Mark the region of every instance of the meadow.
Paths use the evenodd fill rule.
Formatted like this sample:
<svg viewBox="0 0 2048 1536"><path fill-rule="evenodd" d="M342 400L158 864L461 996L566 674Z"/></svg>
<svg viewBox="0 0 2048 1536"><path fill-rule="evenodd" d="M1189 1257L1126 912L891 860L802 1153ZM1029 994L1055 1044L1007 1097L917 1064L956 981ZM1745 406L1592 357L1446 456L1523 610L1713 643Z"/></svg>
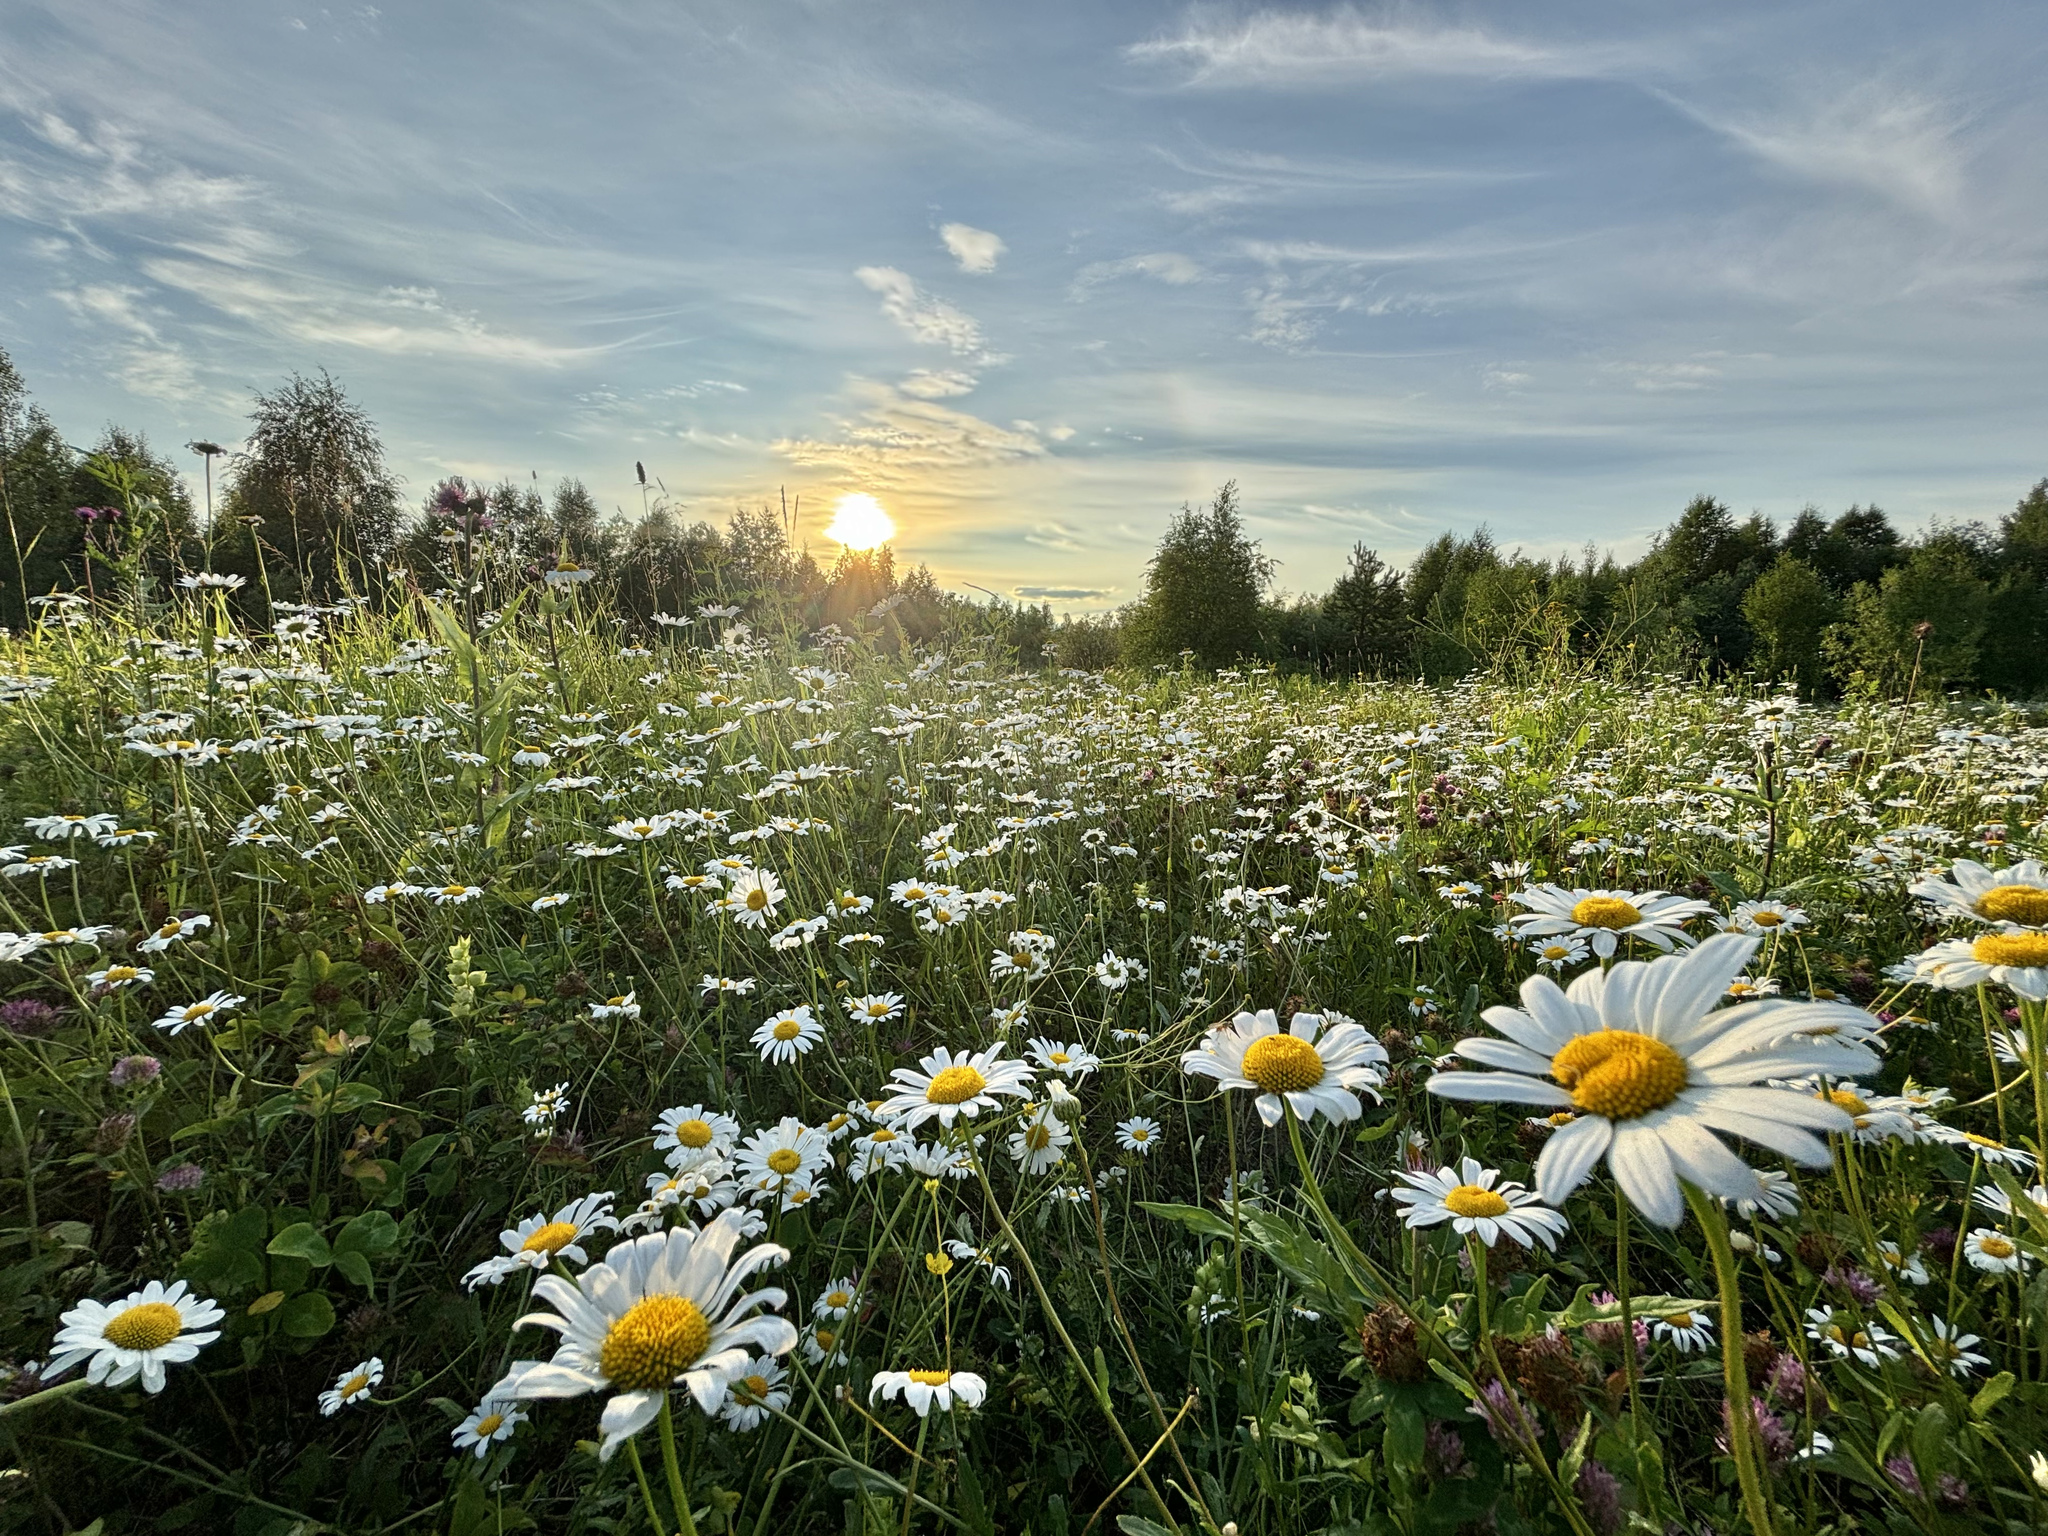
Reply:
<svg viewBox="0 0 2048 1536"><path fill-rule="evenodd" d="M432 596L401 576L371 599L274 609L201 572L136 598L43 600L0 668L0 1404L0 1531L1010 1533L2034 1531L2048 1525L2048 1196L2036 1167L2047 1133L2048 872L2036 861L2048 728L2029 710L1932 698L1817 706L1752 686L1558 662L1455 684L1316 682L1258 671L1022 672L994 641L913 646L886 603L818 632L748 603L627 622L587 572L564 568L514 590Z"/></svg>

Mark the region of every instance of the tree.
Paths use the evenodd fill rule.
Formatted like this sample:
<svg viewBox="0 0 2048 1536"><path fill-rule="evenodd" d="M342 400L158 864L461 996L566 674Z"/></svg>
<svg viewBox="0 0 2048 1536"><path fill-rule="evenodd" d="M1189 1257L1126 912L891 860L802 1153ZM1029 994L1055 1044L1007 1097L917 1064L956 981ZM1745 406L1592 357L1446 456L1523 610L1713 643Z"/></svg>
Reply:
<svg viewBox="0 0 2048 1536"><path fill-rule="evenodd" d="M1336 665L1348 671L1384 676L1404 669L1408 659L1413 624L1407 606L1401 574L1385 565L1376 551L1359 542L1352 549L1349 568L1337 580L1322 605Z"/></svg>
<svg viewBox="0 0 2048 1536"><path fill-rule="evenodd" d="M1741 612L1754 638L1750 663L1766 677L1791 679L1802 694L1811 697L1824 679L1823 642L1827 629L1837 618L1841 603L1808 561L1785 553L1748 589L1741 600Z"/></svg>
<svg viewBox="0 0 2048 1536"><path fill-rule="evenodd" d="M1976 572L1967 556L1952 544L1934 543L1913 548L1904 563L1886 571L1876 584L1862 583L1852 592L1845 617L1829 636L1829 649L1838 671L1852 678L1859 672L1869 684L1894 692L1909 690L1922 694L1974 682L1990 605L1991 587Z"/></svg>
<svg viewBox="0 0 2048 1536"><path fill-rule="evenodd" d="M2001 523L1999 558L2006 567L2048 579L2048 478L2037 483Z"/></svg>
<svg viewBox="0 0 2048 1536"><path fill-rule="evenodd" d="M77 461L47 417L29 397L26 384L4 349L0 349L0 514L7 522L8 544L3 557L6 580L0 582L0 624L21 625L30 617L28 598L78 583L82 527L71 515L70 483Z"/></svg>
<svg viewBox="0 0 2048 1536"><path fill-rule="evenodd" d="M319 601L360 583L367 567L388 557L398 545L400 526L396 479L386 469L377 429L363 410L348 399L340 385L323 371L315 380L296 375L273 392L256 396L247 448L236 457L222 505L230 529L221 562L258 566L274 598L291 594Z"/></svg>
<svg viewBox="0 0 2048 1536"><path fill-rule="evenodd" d="M1208 509L1199 511L1184 505L1171 523L1147 569L1145 590L1123 627L1127 661L1135 665L1174 664L1188 651L1202 668L1224 667L1258 650L1259 599L1271 578L1272 564L1246 534L1238 511L1236 482L1225 483Z"/></svg>

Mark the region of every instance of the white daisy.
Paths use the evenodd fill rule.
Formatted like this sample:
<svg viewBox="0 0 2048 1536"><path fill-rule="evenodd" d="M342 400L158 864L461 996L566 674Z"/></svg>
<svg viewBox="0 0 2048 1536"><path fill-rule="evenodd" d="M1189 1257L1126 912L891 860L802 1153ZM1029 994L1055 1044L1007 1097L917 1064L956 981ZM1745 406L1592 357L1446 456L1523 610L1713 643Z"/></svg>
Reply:
<svg viewBox="0 0 2048 1536"><path fill-rule="evenodd" d="M1071 1044L1034 1036L1027 1043L1027 1049L1039 1067L1050 1072L1056 1072L1071 1082L1091 1074L1100 1064L1099 1058L1079 1044Z"/></svg>
<svg viewBox="0 0 2048 1536"><path fill-rule="evenodd" d="M454 1449L472 1449L479 1461L487 1456L493 1444L509 1439L517 1426L529 1417L517 1407L518 1400L512 1384L533 1362L520 1362L509 1376L486 1391L476 1408L452 1431Z"/></svg>
<svg viewBox="0 0 2048 1536"><path fill-rule="evenodd" d="M1572 935L1533 939L1528 946L1528 951L1541 967L1556 972L1583 962L1589 952L1585 941Z"/></svg>
<svg viewBox="0 0 2048 1536"><path fill-rule="evenodd" d="M1714 1325L1712 1319L1701 1313L1684 1311L1654 1318L1652 1325L1655 1338L1672 1344L1681 1354L1707 1350L1712 1347L1714 1340Z"/></svg>
<svg viewBox="0 0 2048 1536"><path fill-rule="evenodd" d="M741 872L733 881L722 905L740 925L759 929L765 926L787 894L772 871L750 868Z"/></svg>
<svg viewBox="0 0 2048 1536"><path fill-rule="evenodd" d="M952 1411L956 1401L965 1408L976 1408L986 1399L987 1385L983 1378L973 1373L947 1370L910 1370L877 1373L873 1378L870 1394L871 1404L878 1396L892 1399L899 1396L923 1419L935 1404L942 1411Z"/></svg>
<svg viewBox="0 0 2048 1536"><path fill-rule="evenodd" d="M784 1383L787 1370L774 1359L761 1359L731 1381L728 1395L720 1411L721 1420L729 1428L738 1432L747 1432L756 1428L772 1413L787 1409L791 1395Z"/></svg>
<svg viewBox="0 0 2048 1536"><path fill-rule="evenodd" d="M754 1349L771 1356L785 1353L797 1343L796 1329L784 1318L749 1313L782 1307L786 1293L771 1287L741 1295L741 1289L759 1270L787 1260L787 1249L761 1243L733 1259L742 1232L738 1213L728 1211L703 1229L680 1228L623 1242L572 1283L556 1275L542 1276L534 1294L558 1310L528 1314L517 1324L556 1330L562 1341L552 1359L521 1374L513 1389L520 1400L567 1398L603 1391L611 1394L601 1417L600 1460L608 1460L621 1444L655 1419L674 1384L685 1386L707 1415L720 1409L731 1381L752 1366Z"/></svg>
<svg viewBox="0 0 2048 1536"><path fill-rule="evenodd" d="M246 1001L245 997L217 990L204 999L186 1005L172 1007L154 1021L157 1027L164 1029L174 1036L190 1027L207 1025L226 1015Z"/></svg>
<svg viewBox="0 0 2048 1536"><path fill-rule="evenodd" d="M1118 1143L1124 1150L1147 1156L1156 1148L1160 1140L1161 1128L1157 1121L1139 1114L1117 1123L1116 1128Z"/></svg>
<svg viewBox="0 0 2048 1536"><path fill-rule="evenodd" d="M1008 1152L1026 1174L1043 1174L1063 1161L1073 1136L1049 1103L1034 1107L1008 1139Z"/></svg>
<svg viewBox="0 0 2048 1536"><path fill-rule="evenodd" d="M380 1357L372 1357L345 1371L337 1378L334 1386L319 1395L318 1402L322 1415L331 1417L345 1407L368 1399L373 1388L382 1382L385 1367Z"/></svg>
<svg viewBox="0 0 2048 1536"><path fill-rule="evenodd" d="M1982 933L1973 939L1962 938L1940 941L1911 958L1915 981L1949 990L1967 990L1985 983L2001 985L2020 998L2033 1002L2048 1000L2048 932L2025 929L2001 929Z"/></svg>
<svg viewBox="0 0 2048 1536"><path fill-rule="evenodd" d="M552 1217L540 1212L525 1218L513 1228L501 1231L500 1240L505 1252L483 1261L463 1276L466 1287L473 1290L484 1284L495 1285L524 1268L541 1272L557 1261L586 1265L590 1256L580 1243L589 1233L618 1230L619 1223L612 1213L613 1192L588 1194L555 1212Z"/></svg>
<svg viewBox="0 0 2048 1536"><path fill-rule="evenodd" d="M1853 1358L1866 1366L1877 1367L1886 1361L1898 1359L1895 1337L1877 1325L1860 1323L1849 1314L1837 1312L1833 1307L1808 1308L1806 1333L1809 1338L1824 1345L1838 1358Z"/></svg>
<svg viewBox="0 0 2048 1536"><path fill-rule="evenodd" d="M1731 931L1768 937L1773 932L1790 931L1810 924L1810 919L1803 909L1785 903L1765 900L1739 902L1730 915L1729 924Z"/></svg>
<svg viewBox="0 0 2048 1536"><path fill-rule="evenodd" d="M1947 878L1925 877L1909 887L1911 894L1933 907L1937 916L1967 919L1981 923L2036 928L2048 927L2048 866L2032 858L1996 871L1969 859L1956 860Z"/></svg>
<svg viewBox="0 0 2048 1536"><path fill-rule="evenodd" d="M1546 977L1532 977L1521 987L1522 1009L1490 1007L1483 1017L1508 1040L1468 1038L1456 1047L1465 1059L1506 1071L1437 1073L1426 1086L1442 1096L1464 1100L1497 1100L1580 1113L1548 1138L1536 1165L1537 1190L1549 1204L1560 1205L1603 1157L1631 1204L1656 1225L1676 1227L1684 1211L1680 1180L1733 1200L1759 1201L1766 1193L1755 1172L1711 1133L1738 1135L1811 1167L1829 1165L1828 1147L1811 1132L1851 1130L1848 1112L1810 1094L1756 1085L1816 1073L1847 1076L1876 1066L1876 1057L1862 1044L1817 1043L1808 1032L1861 1012L1845 1004L1764 1000L1712 1012L1761 941L1726 933L1709 938L1688 954L1585 972L1564 991Z"/></svg>
<svg viewBox="0 0 2048 1536"><path fill-rule="evenodd" d="M824 1029L809 1005L799 1005L775 1014L761 1024L751 1037L751 1043L758 1048L764 1061L780 1064L792 1062L800 1055L808 1054L824 1035Z"/></svg>
<svg viewBox="0 0 2048 1536"><path fill-rule="evenodd" d="M736 1170L757 1204L792 1182L808 1182L830 1165L829 1141L822 1130L806 1126L794 1116L782 1118L776 1126L757 1132L742 1144L735 1157Z"/></svg>
<svg viewBox="0 0 2048 1536"><path fill-rule="evenodd" d="M904 998L900 994L882 993L842 998L842 1005L849 1018L858 1023L877 1024L900 1017L904 1011Z"/></svg>
<svg viewBox="0 0 2048 1536"><path fill-rule="evenodd" d="M88 1359L87 1381L118 1388L139 1377L147 1393L159 1393L165 1385L165 1364L191 1361L202 1347L218 1339L224 1310L210 1300L189 1294L185 1280L167 1286L154 1280L116 1303L85 1300L61 1315L50 1358L38 1375L47 1383Z"/></svg>
<svg viewBox="0 0 2048 1536"><path fill-rule="evenodd" d="M167 950L173 945L211 927L213 919L205 913L186 917L173 917L168 919L153 933L136 946L142 953L160 953Z"/></svg>
<svg viewBox="0 0 2048 1536"><path fill-rule="evenodd" d="M1304 1011L1294 1013L1284 1034L1272 1009L1251 1013L1238 1013L1230 1023L1212 1028L1198 1047L1183 1054L1181 1062L1184 1073L1214 1078L1222 1088L1257 1092L1256 1107L1266 1126L1278 1125L1283 1116L1283 1099L1305 1121L1320 1112L1341 1123L1360 1116L1359 1094L1369 1094L1376 1102L1387 1053L1357 1023L1348 1021L1326 1027L1324 1016Z"/></svg>
<svg viewBox="0 0 2048 1536"><path fill-rule="evenodd" d="M999 1042L981 1051L956 1053L942 1045L920 1060L918 1069L900 1068L893 1070L894 1091L875 1108L875 1113L911 1131L932 1118L949 1130L962 1115L975 1119L985 1109L998 1108L998 1096L1030 1098L1034 1071L1022 1062L1003 1060L1005 1045Z"/></svg>
<svg viewBox="0 0 2048 1536"><path fill-rule="evenodd" d="M741 1133L739 1123L730 1116L709 1110L700 1103L664 1110L655 1121L654 1149L667 1154L671 1166L680 1168L696 1158L728 1156Z"/></svg>
<svg viewBox="0 0 2048 1536"><path fill-rule="evenodd" d="M1661 891L1638 892L1616 889L1563 888L1551 883L1529 886L1510 899L1532 910L1509 919L1518 937L1542 937L1567 934L1586 940L1603 961L1615 955L1621 937L1638 937L1664 951L1694 942L1681 925L1712 910L1706 901L1671 896Z"/></svg>
<svg viewBox="0 0 2048 1536"><path fill-rule="evenodd" d="M1562 1214L1543 1205L1535 1195L1516 1182L1499 1183L1499 1170L1487 1169L1475 1158L1465 1157L1457 1168L1443 1167L1433 1173L1421 1170L1400 1172L1397 1176L1406 1186L1391 1190L1393 1201L1408 1208L1403 1216L1408 1227L1418 1229L1450 1222L1458 1235L1476 1234L1490 1248L1504 1235L1526 1248L1539 1242L1549 1250L1568 1224Z"/></svg>
<svg viewBox="0 0 2048 1536"><path fill-rule="evenodd" d="M590 1017L595 1020L601 1020L617 1018L638 1019L643 1015L634 991L630 991L624 995L611 997L600 1002L594 1002L588 1005Z"/></svg>
<svg viewBox="0 0 2048 1536"><path fill-rule="evenodd" d="M1929 1329L1923 1353L1929 1364L1960 1378L1965 1378L1991 1363L1989 1357L1972 1349L1982 1341L1978 1335L1963 1332L1937 1315L1928 1318Z"/></svg>
<svg viewBox="0 0 2048 1536"><path fill-rule="evenodd" d="M2027 1256L2012 1239L1992 1228L1976 1228L1971 1231L1965 1241L1965 1257L1975 1269L1990 1274L2024 1273L2030 1262Z"/></svg>

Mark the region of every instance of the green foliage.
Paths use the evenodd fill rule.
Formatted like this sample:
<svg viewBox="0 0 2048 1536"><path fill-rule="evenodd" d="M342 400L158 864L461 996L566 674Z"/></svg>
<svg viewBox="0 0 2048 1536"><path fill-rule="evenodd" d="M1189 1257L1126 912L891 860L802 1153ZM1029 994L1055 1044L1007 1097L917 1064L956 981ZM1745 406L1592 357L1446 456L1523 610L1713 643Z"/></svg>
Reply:
<svg viewBox="0 0 2048 1536"><path fill-rule="evenodd" d="M1803 697L1814 698L1824 682L1823 641L1842 604L1809 562L1789 553L1783 555L1748 588L1741 600L1741 614L1754 639L1751 664L1762 677L1792 681Z"/></svg>
<svg viewBox="0 0 2048 1536"><path fill-rule="evenodd" d="M1179 666L1184 656L1205 669L1227 666L1259 651L1260 598L1271 577L1271 564L1244 531L1234 481L1223 486L1207 510L1183 507L1171 522L1147 570L1144 595L1126 616L1123 625L1124 659L1137 666Z"/></svg>

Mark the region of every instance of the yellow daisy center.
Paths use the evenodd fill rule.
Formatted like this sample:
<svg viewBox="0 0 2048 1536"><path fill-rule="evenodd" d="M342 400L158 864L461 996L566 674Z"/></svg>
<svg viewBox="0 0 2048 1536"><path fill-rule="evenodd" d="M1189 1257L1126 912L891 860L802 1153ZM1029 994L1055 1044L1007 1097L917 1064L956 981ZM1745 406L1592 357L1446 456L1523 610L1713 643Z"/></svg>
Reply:
<svg viewBox="0 0 2048 1536"><path fill-rule="evenodd" d="M2006 1150L2005 1144L1998 1140L1975 1133L1963 1132L1963 1139L1974 1145L1994 1150Z"/></svg>
<svg viewBox="0 0 2048 1536"><path fill-rule="evenodd" d="M714 1135L712 1126L704 1119L696 1118L679 1122L675 1128L675 1138L680 1146L701 1150L712 1142Z"/></svg>
<svg viewBox="0 0 2048 1536"><path fill-rule="evenodd" d="M983 1092L987 1086L987 1081L981 1072L971 1065L960 1064L947 1067L934 1075L927 1089L926 1102L936 1104L960 1104L972 1099Z"/></svg>
<svg viewBox="0 0 2048 1536"><path fill-rule="evenodd" d="M1302 1091L1316 1086L1325 1074L1324 1062L1312 1044L1294 1035L1282 1033L1259 1037L1244 1051L1242 1073L1262 1090L1273 1093Z"/></svg>
<svg viewBox="0 0 2048 1536"><path fill-rule="evenodd" d="M1546 1123L1555 1128L1560 1128L1573 1122L1577 1117L1575 1113L1568 1111L1557 1111L1546 1118Z"/></svg>
<svg viewBox="0 0 2048 1536"><path fill-rule="evenodd" d="M2010 1258L2017 1250L2014 1244L2001 1236L1990 1233L1979 1240L1979 1251L1993 1258L2002 1259Z"/></svg>
<svg viewBox="0 0 2048 1536"><path fill-rule="evenodd" d="M528 1236L522 1244L521 1252L540 1252L553 1256L574 1241L580 1230L575 1224L563 1221L555 1221L543 1225Z"/></svg>
<svg viewBox="0 0 2048 1536"><path fill-rule="evenodd" d="M2015 883L1995 886L1986 891L1972 906L1976 914L1990 921L2015 923L2033 927L2048 926L2048 889L2032 885Z"/></svg>
<svg viewBox="0 0 2048 1536"><path fill-rule="evenodd" d="M1619 930L1633 926L1642 920L1642 914L1636 906L1618 897L1592 896L1581 900L1572 907L1570 915L1573 922L1583 927Z"/></svg>
<svg viewBox="0 0 2048 1536"><path fill-rule="evenodd" d="M1853 1093L1842 1089L1834 1089L1821 1096L1826 1100L1859 1120L1869 1112L1869 1107L1865 1101Z"/></svg>
<svg viewBox="0 0 2048 1536"><path fill-rule="evenodd" d="M747 1376L739 1383L743 1396L758 1402L765 1400L771 1386L766 1378L757 1374Z"/></svg>
<svg viewBox="0 0 2048 1536"><path fill-rule="evenodd" d="M1063 1051L1048 1052L1048 1061L1054 1065L1067 1065L1072 1059L1068 1053Z"/></svg>
<svg viewBox="0 0 2048 1536"><path fill-rule="evenodd" d="M1984 964L2017 968L2048 968L2048 933L1991 933L1980 936L1972 943L1972 959Z"/></svg>
<svg viewBox="0 0 2048 1536"><path fill-rule="evenodd" d="M1508 1202L1495 1191L1471 1184L1462 1184L1444 1196L1445 1207L1458 1216L1473 1218L1492 1218L1506 1214L1510 1208Z"/></svg>
<svg viewBox="0 0 2048 1536"><path fill-rule="evenodd" d="M773 1027L773 1037L779 1041L790 1041L796 1039L802 1032L801 1024L793 1018L784 1018L776 1022Z"/></svg>
<svg viewBox="0 0 2048 1536"><path fill-rule="evenodd" d="M1025 1147L1032 1151L1042 1151L1051 1144L1051 1133L1044 1124L1032 1124L1023 1133Z"/></svg>
<svg viewBox="0 0 2048 1536"><path fill-rule="evenodd" d="M138 1351L147 1351L161 1348L175 1338L183 1329L183 1318L176 1306L165 1302L146 1302L132 1306L107 1321L103 1329L104 1340L121 1348Z"/></svg>
<svg viewBox="0 0 2048 1536"><path fill-rule="evenodd" d="M814 1330L814 1340L822 1350L829 1352L835 1347L837 1338L836 1331L831 1329L821 1327Z"/></svg>
<svg viewBox="0 0 2048 1536"><path fill-rule="evenodd" d="M659 1294L642 1298L610 1327L601 1346L598 1367L615 1388L628 1391L647 1391L663 1389L704 1354L710 1343L711 1327L695 1303L677 1295Z"/></svg>
<svg viewBox="0 0 2048 1536"><path fill-rule="evenodd" d="M1558 960L1567 958L1571 952L1569 945L1553 943L1545 946L1542 952L1542 958L1549 960Z"/></svg>
<svg viewBox="0 0 2048 1536"><path fill-rule="evenodd" d="M824 1299L827 1307L833 1309L843 1309L850 1305L851 1299L851 1294L843 1290L835 1290L827 1293Z"/></svg>
<svg viewBox="0 0 2048 1536"><path fill-rule="evenodd" d="M769 898L767 893L764 889L757 887L746 893L745 903L750 910L761 911L769 905Z"/></svg>
<svg viewBox="0 0 2048 1536"><path fill-rule="evenodd" d="M448 896L459 896L466 893L467 887L459 885L447 885L442 888L441 894Z"/></svg>
<svg viewBox="0 0 2048 1536"><path fill-rule="evenodd" d="M794 1173L800 1168L802 1161L800 1154L792 1148L778 1148L769 1154L766 1160L766 1165L771 1172L786 1177Z"/></svg>
<svg viewBox="0 0 2048 1536"><path fill-rule="evenodd" d="M1150 1131L1141 1127L1131 1129L1129 1134L1131 1140L1138 1142L1149 1141Z"/></svg>
<svg viewBox="0 0 2048 1536"><path fill-rule="evenodd" d="M371 1385L368 1372L356 1372L336 1389L339 1396L345 1401L368 1390Z"/></svg>
<svg viewBox="0 0 2048 1536"><path fill-rule="evenodd" d="M1554 1055L1550 1074L1573 1094L1573 1103L1582 1110L1616 1120L1635 1119L1672 1103L1688 1082L1688 1068L1683 1058L1665 1043L1633 1031L1601 1030L1574 1038Z"/></svg>
<svg viewBox="0 0 2048 1536"><path fill-rule="evenodd" d="M910 1370L906 1374L910 1382L930 1386L943 1386L949 1382L952 1373L948 1370Z"/></svg>
<svg viewBox="0 0 2048 1536"><path fill-rule="evenodd" d="M481 1418L474 1427L474 1433L481 1439L487 1439L503 1426L505 1416L501 1413L492 1413Z"/></svg>
<svg viewBox="0 0 2048 1536"><path fill-rule="evenodd" d="M1781 925L1784 920L1783 914L1773 910L1763 910L1751 914L1750 920L1755 926L1769 928Z"/></svg>

